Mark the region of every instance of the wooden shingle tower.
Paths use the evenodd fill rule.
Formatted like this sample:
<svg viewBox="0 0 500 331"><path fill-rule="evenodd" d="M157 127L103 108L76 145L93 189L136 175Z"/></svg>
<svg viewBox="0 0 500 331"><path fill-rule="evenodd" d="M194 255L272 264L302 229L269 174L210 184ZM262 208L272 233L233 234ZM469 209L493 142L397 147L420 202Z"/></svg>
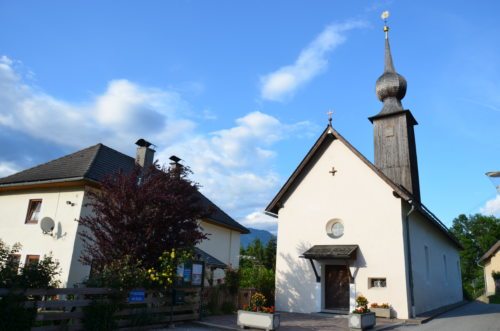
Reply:
<svg viewBox="0 0 500 331"><path fill-rule="evenodd" d="M396 183L402 186L407 190L412 193L416 200L420 201L420 194L418 170L416 150L414 130L414 125L418 124L410 111L403 109L401 101L404 97L406 93L407 83L404 77L399 74L395 71L390 49L388 34L389 29L386 24L384 27L385 35L385 65L384 72L378 79L376 83L376 93L379 100L383 102L383 108L378 114L369 118L374 127L374 143L375 165L386 175Z"/></svg>

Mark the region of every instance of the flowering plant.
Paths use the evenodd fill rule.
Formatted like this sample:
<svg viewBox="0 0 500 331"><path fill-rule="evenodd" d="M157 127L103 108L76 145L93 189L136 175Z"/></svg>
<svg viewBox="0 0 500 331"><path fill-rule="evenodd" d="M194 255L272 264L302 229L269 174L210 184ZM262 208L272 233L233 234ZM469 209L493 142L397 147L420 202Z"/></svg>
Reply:
<svg viewBox="0 0 500 331"><path fill-rule="evenodd" d="M386 303L379 304L377 303L372 303L370 306L370 308L382 308L386 309L390 308L390 304Z"/></svg>
<svg viewBox="0 0 500 331"><path fill-rule="evenodd" d="M357 314L361 314L370 312L370 310L368 308L368 300L363 296L361 295L356 298L356 308L351 312Z"/></svg>
<svg viewBox="0 0 500 331"><path fill-rule="evenodd" d="M160 285L160 287L168 287L173 284L177 269L177 265L186 261L192 258L192 252L185 250L178 250L172 249L170 252L164 251L158 259L158 268L151 268L147 270L148 275L151 282Z"/></svg>
<svg viewBox="0 0 500 331"><path fill-rule="evenodd" d="M266 298L265 297L262 293L257 292L251 297L249 305L244 305L242 309L247 311L258 312L269 313L271 314L275 312L274 306L265 306L267 302Z"/></svg>

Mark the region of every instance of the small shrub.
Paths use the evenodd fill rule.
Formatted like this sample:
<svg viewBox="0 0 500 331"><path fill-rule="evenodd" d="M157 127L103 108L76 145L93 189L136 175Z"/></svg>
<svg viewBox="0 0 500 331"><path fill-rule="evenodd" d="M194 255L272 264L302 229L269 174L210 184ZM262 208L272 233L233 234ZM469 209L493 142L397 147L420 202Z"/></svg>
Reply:
<svg viewBox="0 0 500 331"><path fill-rule="evenodd" d="M494 280L499 280L500 278L500 271L493 271L492 274L491 274Z"/></svg>
<svg viewBox="0 0 500 331"><path fill-rule="evenodd" d="M25 295L9 294L0 298L0 331L20 330L18 331L26 330L30 330L36 316L36 307L30 308L25 308L24 303L26 299Z"/></svg>
<svg viewBox="0 0 500 331"><path fill-rule="evenodd" d="M119 308L119 304L105 300L93 300L89 305L83 308L84 315L83 322L84 329L90 331L105 331L112 330L116 329L117 325L114 315Z"/></svg>
<svg viewBox="0 0 500 331"><path fill-rule="evenodd" d="M241 271L230 268L229 269L225 271L225 283L230 294L234 295L238 293L239 285L240 287L240 272Z"/></svg>
<svg viewBox="0 0 500 331"><path fill-rule="evenodd" d="M222 303L220 309L223 314L230 314L235 312L236 308L233 302L226 301Z"/></svg>

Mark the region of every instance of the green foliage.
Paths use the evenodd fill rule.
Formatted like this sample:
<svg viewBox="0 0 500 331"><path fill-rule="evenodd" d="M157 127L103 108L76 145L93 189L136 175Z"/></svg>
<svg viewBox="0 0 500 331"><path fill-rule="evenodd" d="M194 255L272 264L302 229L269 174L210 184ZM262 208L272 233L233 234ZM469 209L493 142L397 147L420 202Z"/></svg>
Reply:
<svg viewBox="0 0 500 331"><path fill-rule="evenodd" d="M116 302L112 301L102 300L93 300L89 305L83 308L84 315L83 322L84 329L90 331L103 331L114 330L118 327L114 315L118 310L119 306Z"/></svg>
<svg viewBox="0 0 500 331"><path fill-rule="evenodd" d="M60 273L59 262L50 255L46 255L38 263L34 263L24 266L21 270L19 284L20 288L52 288L60 286L60 281L56 278Z"/></svg>
<svg viewBox="0 0 500 331"><path fill-rule="evenodd" d="M265 247L262 244L259 239L254 240L245 250L242 246L240 250L240 287L245 288L255 288L260 292L264 294L270 304L274 304L275 278L276 244L275 238L272 238Z"/></svg>
<svg viewBox="0 0 500 331"><path fill-rule="evenodd" d="M220 309L223 314L231 314L235 312L236 310L236 308L233 302L228 301L224 301L221 305L221 307Z"/></svg>
<svg viewBox="0 0 500 331"><path fill-rule="evenodd" d="M268 300L271 305L274 301L275 277L275 272L262 266L258 266L251 268L240 268L241 275L241 279L240 286L243 288L256 288L260 292L264 294Z"/></svg>
<svg viewBox="0 0 500 331"><path fill-rule="evenodd" d="M0 298L0 331L20 330L30 330L36 316L36 307L30 308L23 307L26 300L25 295L9 294Z"/></svg>
<svg viewBox="0 0 500 331"><path fill-rule="evenodd" d="M484 280L483 269L478 264L480 258L500 237L500 219L493 216L487 216L479 214L471 215L467 216L462 214L455 218L452 226L450 230L457 238L464 248L460 253L461 259L461 267L464 292L465 297L474 299L482 293L484 288Z"/></svg>
<svg viewBox="0 0 500 331"><path fill-rule="evenodd" d="M148 274L139 261L133 261L131 256L126 255L122 258L116 260L105 266L99 271L97 271L87 280L86 285L90 287L104 287L122 290L127 290L140 287L150 287L150 282Z"/></svg>
<svg viewBox="0 0 500 331"><path fill-rule="evenodd" d="M57 279L57 277L60 273L59 262L50 255L46 255L38 262L23 266L19 264L19 262L14 259L14 254L17 254L22 248L21 244L17 243L11 247L7 246L0 238L0 288L46 288L57 287L60 283Z"/></svg>
<svg viewBox="0 0 500 331"><path fill-rule="evenodd" d="M230 268L225 271L225 283L224 283L227 288L228 292L232 295L237 295L240 284L240 272L241 271Z"/></svg>
<svg viewBox="0 0 500 331"><path fill-rule="evenodd" d="M16 243L11 247L7 246L0 238L0 288L12 288L19 281L18 276L18 262L14 259L14 255L20 251L22 247L20 243Z"/></svg>
<svg viewBox="0 0 500 331"><path fill-rule="evenodd" d="M488 297L489 303L492 304L500 304L500 295L492 295Z"/></svg>
<svg viewBox="0 0 500 331"><path fill-rule="evenodd" d="M176 249L172 248L169 252L163 252L162 254L158 259L159 263L157 268L151 268L147 270L149 277L150 281L161 288L167 289L171 287L174 283L176 276L177 266L182 263L192 260L193 256L192 249ZM179 282L182 283L182 276L180 276Z"/></svg>

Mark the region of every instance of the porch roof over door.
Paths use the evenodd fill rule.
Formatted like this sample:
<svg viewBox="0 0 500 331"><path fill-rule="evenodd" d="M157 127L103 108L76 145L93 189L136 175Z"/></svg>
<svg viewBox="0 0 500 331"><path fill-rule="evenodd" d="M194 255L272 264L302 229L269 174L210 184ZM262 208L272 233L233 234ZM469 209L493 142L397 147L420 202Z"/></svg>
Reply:
<svg viewBox="0 0 500 331"><path fill-rule="evenodd" d="M309 259L319 260L334 259L356 259L356 253L359 245L315 245L305 252L304 252L302 257Z"/></svg>

